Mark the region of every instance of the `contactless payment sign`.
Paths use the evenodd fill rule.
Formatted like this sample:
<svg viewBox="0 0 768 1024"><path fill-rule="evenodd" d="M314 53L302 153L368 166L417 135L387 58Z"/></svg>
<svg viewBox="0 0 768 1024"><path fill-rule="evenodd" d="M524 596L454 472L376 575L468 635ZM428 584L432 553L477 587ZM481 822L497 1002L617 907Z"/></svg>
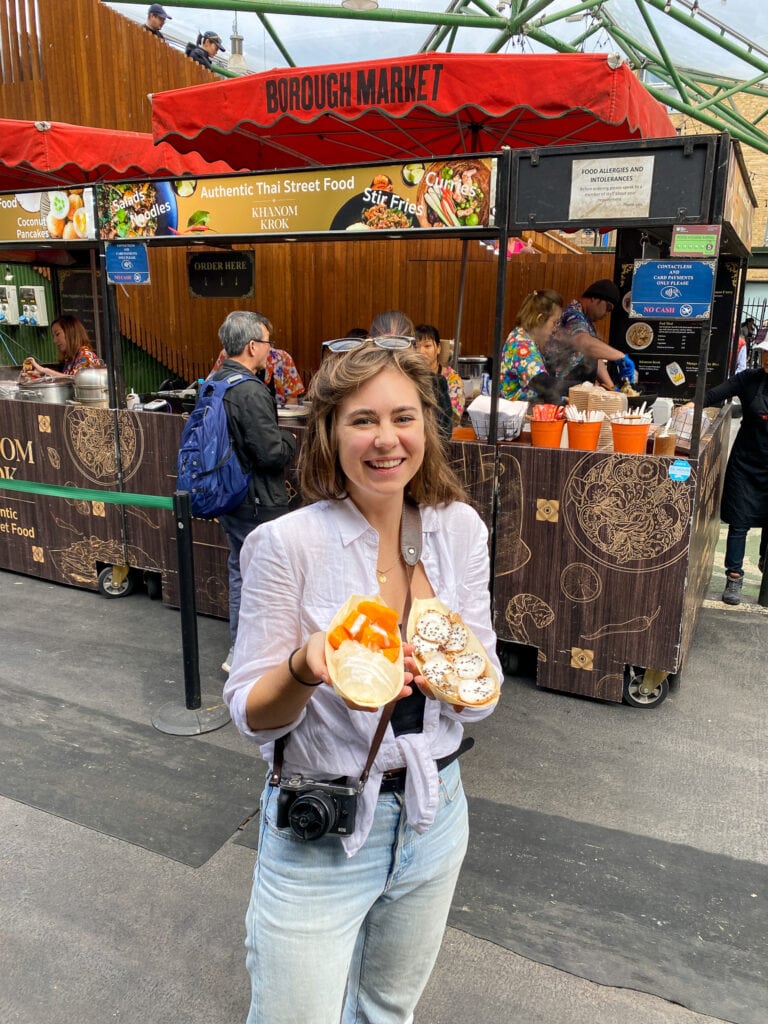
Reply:
<svg viewBox="0 0 768 1024"><path fill-rule="evenodd" d="M108 281L113 284L127 284L144 285L150 283L150 274L147 248L146 243L106 243L106 268Z"/></svg>
<svg viewBox="0 0 768 1024"><path fill-rule="evenodd" d="M716 261L698 259L694 261L675 260L671 261L643 260L635 261L632 284L630 316L646 319L681 320L701 320L710 317L716 274Z"/></svg>

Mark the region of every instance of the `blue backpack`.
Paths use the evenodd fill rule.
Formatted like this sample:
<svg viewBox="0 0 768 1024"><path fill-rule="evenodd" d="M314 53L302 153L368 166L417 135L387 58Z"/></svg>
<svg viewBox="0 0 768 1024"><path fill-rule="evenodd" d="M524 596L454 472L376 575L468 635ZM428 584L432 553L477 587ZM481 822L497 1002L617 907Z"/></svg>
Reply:
<svg viewBox="0 0 768 1024"><path fill-rule="evenodd" d="M232 443L223 398L229 389L245 380L257 379L245 373L234 373L221 380L207 380L201 387L197 402L183 429L177 461L177 490L190 492L191 514L203 518L212 518L230 511L240 504L247 495L251 474L243 469Z"/></svg>

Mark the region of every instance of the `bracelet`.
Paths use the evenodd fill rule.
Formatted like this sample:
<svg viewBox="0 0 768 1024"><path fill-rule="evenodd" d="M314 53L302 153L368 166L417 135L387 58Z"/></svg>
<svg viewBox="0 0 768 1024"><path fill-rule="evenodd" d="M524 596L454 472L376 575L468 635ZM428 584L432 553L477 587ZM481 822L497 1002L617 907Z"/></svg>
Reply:
<svg viewBox="0 0 768 1024"><path fill-rule="evenodd" d="M290 654L288 658L288 669L291 676L297 683L307 687L315 687L321 684L323 680L319 680L311 682L307 682L300 678L294 670L292 662L295 655L302 648L295 648Z"/></svg>

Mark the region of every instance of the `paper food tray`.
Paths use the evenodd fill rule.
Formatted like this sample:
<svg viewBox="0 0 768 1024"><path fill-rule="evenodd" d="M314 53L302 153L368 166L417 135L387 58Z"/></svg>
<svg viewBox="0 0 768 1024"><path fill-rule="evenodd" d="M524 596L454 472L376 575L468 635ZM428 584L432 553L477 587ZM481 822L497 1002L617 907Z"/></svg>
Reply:
<svg viewBox="0 0 768 1024"><path fill-rule="evenodd" d="M498 438L510 440L518 437L522 429L528 409L528 403L524 401L511 401L499 398L498 405ZM467 409L476 437L482 441L489 437L491 397L486 395L481 395L474 399Z"/></svg>

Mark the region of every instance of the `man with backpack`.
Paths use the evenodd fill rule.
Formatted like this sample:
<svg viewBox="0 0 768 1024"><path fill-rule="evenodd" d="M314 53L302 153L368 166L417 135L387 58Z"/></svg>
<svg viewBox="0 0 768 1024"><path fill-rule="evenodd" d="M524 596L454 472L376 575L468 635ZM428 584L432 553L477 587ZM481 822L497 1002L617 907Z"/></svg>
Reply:
<svg viewBox="0 0 768 1024"><path fill-rule="evenodd" d="M241 587L240 562L241 547L248 534L261 523L276 518L288 511L289 500L285 470L292 458L296 447L296 436L278 426L275 401L267 385L255 374L265 367L269 351L269 336L261 314L248 311L234 311L229 314L219 329L219 339L226 353L225 361L212 377L213 381L226 379L235 374L242 374L244 379L228 389L223 400L233 447L243 467L252 471L247 495L240 505L217 517L228 541L229 612L231 647L221 669L228 673L237 634Z"/></svg>

